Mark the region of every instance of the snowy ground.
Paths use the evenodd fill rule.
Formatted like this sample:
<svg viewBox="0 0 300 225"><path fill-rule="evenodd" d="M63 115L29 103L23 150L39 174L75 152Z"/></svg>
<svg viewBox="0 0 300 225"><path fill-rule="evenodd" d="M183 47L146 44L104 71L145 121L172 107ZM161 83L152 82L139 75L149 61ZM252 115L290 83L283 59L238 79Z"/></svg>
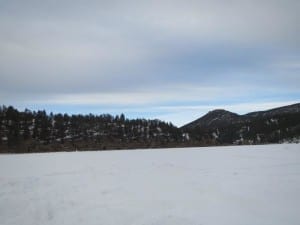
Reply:
<svg viewBox="0 0 300 225"><path fill-rule="evenodd" d="M50 224L61 225L164 225L274 225L287 225L300 224L300 144L283 144L278 145L204 148L122 151L90 152L56 153L13 155L0 155L0 225L46 225Z"/></svg>

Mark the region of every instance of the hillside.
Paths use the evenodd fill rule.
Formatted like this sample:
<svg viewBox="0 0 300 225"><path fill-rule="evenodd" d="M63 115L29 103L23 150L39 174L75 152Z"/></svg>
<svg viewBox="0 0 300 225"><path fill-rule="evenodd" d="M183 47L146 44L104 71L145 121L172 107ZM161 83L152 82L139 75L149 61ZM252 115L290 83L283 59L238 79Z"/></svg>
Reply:
<svg viewBox="0 0 300 225"><path fill-rule="evenodd" d="M288 106L282 107L265 111L255 112L241 115L221 109L211 111L202 117L180 128L160 120L134 119L127 119L123 114L114 116L108 114L96 115L91 114L87 115L49 114L43 110L38 112L27 110L21 112L11 106L7 107L0 107L0 152L19 152L17 153L30 152L67 151L82 150L99 150L174 147L207 146L216 145L249 144L279 143L281 142L298 140L300 136L300 103Z"/></svg>
<svg viewBox="0 0 300 225"><path fill-rule="evenodd" d="M215 110L208 113L202 117L182 127L181 129L190 133L193 139L202 139L211 140L217 144L242 144L265 143L277 143L286 140L292 139L300 136L300 104L295 104L286 106L265 111L253 112L244 115L240 115L224 110Z"/></svg>
<svg viewBox="0 0 300 225"><path fill-rule="evenodd" d="M37 152L60 151L89 150L125 149L132 148L150 148L176 146L182 144L186 139L180 129L168 123L158 120L134 119L127 119L123 114L114 116L108 114L96 115L75 115L46 113L45 111L33 111L27 110L20 112L16 109L10 106L0 108L0 152Z"/></svg>
<svg viewBox="0 0 300 225"><path fill-rule="evenodd" d="M221 126L225 126L233 123L239 120L240 118L241 117L237 114L221 109L219 109L211 111L202 117L182 127L182 128L193 129L198 127L205 128L211 127L216 128Z"/></svg>

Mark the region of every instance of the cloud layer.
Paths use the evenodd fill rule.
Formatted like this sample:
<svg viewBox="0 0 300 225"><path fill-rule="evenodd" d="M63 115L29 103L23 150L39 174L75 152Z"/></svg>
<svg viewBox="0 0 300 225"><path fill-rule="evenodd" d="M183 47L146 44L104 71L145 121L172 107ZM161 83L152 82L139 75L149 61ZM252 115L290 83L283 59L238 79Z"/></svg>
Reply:
<svg viewBox="0 0 300 225"><path fill-rule="evenodd" d="M21 107L44 107L54 110L66 110L77 107L89 109L93 107L98 109L110 109L113 114L138 108L147 110L136 111L132 116L148 117L147 108L156 108L154 115L166 119L170 112L162 108L168 106L181 108L180 115L184 115L185 105L191 105L195 107L214 106L226 106L235 104L268 103L299 101L300 66L300 2L296 0L284 0L180 1L121 1L117 0L103 1L70 1L66 0L56 1L21 1L0 1L0 96L3 104L11 104ZM173 116L175 123L182 124L184 121ZM194 110L195 116L199 114Z"/></svg>

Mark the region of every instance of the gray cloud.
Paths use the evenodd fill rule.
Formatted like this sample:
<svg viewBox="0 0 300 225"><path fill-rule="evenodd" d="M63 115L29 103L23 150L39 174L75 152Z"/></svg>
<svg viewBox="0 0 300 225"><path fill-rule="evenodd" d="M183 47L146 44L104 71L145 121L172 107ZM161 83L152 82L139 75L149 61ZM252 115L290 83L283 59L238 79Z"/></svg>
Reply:
<svg viewBox="0 0 300 225"><path fill-rule="evenodd" d="M63 104L80 103L84 101L101 105L103 102L93 100L101 97L116 104L151 103L170 104L180 97L182 101L194 101L198 98L226 101L220 93L224 92L224 86L232 87L236 86L254 90L258 93L275 97L280 93L300 99L299 92L295 84L299 83L300 41L300 2L296 0L274 0L188 1L121 1L117 0L103 1L35 1L31 0L23 1L10 0L0 2L0 95L4 102L17 105L17 101L30 102L47 102ZM240 93L236 92L226 97L239 98ZM266 86L274 91L264 91Z"/></svg>

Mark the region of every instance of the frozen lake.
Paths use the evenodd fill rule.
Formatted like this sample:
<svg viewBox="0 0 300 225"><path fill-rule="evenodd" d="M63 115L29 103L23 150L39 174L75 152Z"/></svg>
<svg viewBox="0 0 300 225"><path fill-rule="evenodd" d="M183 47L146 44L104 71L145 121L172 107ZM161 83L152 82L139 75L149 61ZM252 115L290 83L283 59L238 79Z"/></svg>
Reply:
<svg viewBox="0 0 300 225"><path fill-rule="evenodd" d="M8 155L0 155L0 225L80 225L236 225L300 225L300 144L284 144L277 145L221 147L174 149L89 152L55 153Z"/></svg>

